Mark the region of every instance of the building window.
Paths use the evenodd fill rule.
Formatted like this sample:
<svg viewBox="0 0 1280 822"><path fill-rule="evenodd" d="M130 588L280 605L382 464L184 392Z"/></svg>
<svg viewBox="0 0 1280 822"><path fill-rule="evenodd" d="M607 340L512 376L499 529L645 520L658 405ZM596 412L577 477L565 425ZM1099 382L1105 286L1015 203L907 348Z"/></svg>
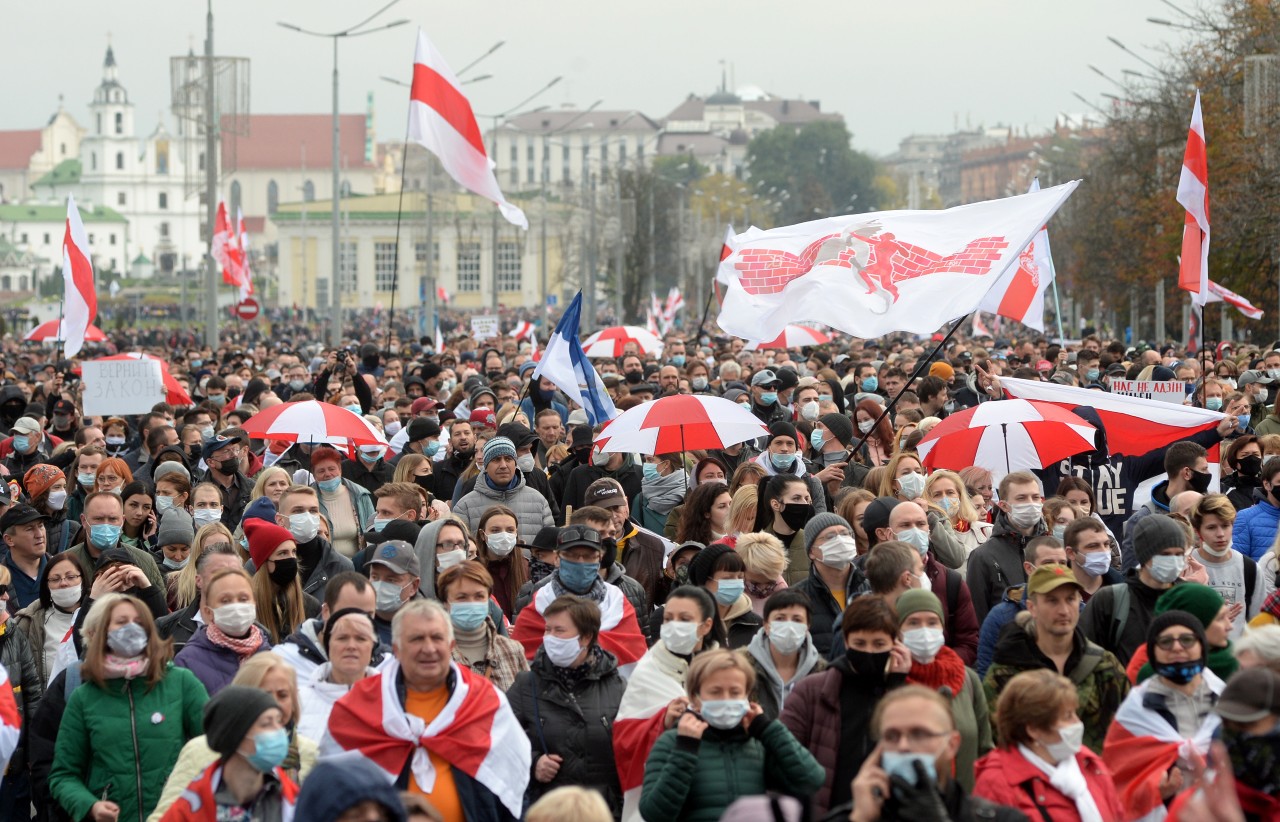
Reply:
<svg viewBox="0 0 1280 822"><path fill-rule="evenodd" d="M168 196L166 192L160 192L158 195L158 208L162 210L167 210L168 206Z"/></svg>
<svg viewBox="0 0 1280 822"><path fill-rule="evenodd" d="M166 221L160 223L159 228L161 238L168 238L170 235L170 224Z"/></svg>
<svg viewBox="0 0 1280 822"><path fill-rule="evenodd" d="M532 164L527 167L526 178L526 183L533 184L537 182L536 177L536 172L535 168Z"/></svg>
<svg viewBox="0 0 1280 822"><path fill-rule="evenodd" d="M96 156L96 152L91 152L91 170L96 170L97 168Z"/></svg>
<svg viewBox="0 0 1280 822"><path fill-rule="evenodd" d="M609 160L609 156L608 141L603 141L601 148L601 160L600 160L602 167L608 164Z"/></svg>
<svg viewBox="0 0 1280 822"><path fill-rule="evenodd" d="M160 175L167 175L169 172L169 155L170 145L167 140L157 141L155 159L156 173Z"/></svg>
<svg viewBox="0 0 1280 822"><path fill-rule="evenodd" d="M350 198L352 194L352 188L349 180L343 180L340 184L340 198Z"/></svg>
<svg viewBox="0 0 1280 822"><path fill-rule="evenodd" d="M60 155L65 157L67 153L66 144L64 143L60 143Z"/></svg>
<svg viewBox="0 0 1280 822"><path fill-rule="evenodd" d="M113 246L116 245L116 241L117 235L114 233L109 233L109 244Z"/></svg>
<svg viewBox="0 0 1280 822"><path fill-rule="evenodd" d="M526 151L527 162L532 165L536 162L535 147L531 137L527 147L527 153Z"/></svg>
<svg viewBox="0 0 1280 822"><path fill-rule="evenodd" d="M124 133L123 114L124 113L118 112L114 114L114 124L115 134L120 135Z"/></svg>
<svg viewBox="0 0 1280 822"><path fill-rule="evenodd" d="M124 152L117 152L115 159L115 168L118 170L124 170Z"/></svg>
<svg viewBox="0 0 1280 822"><path fill-rule="evenodd" d="M331 303L331 299L329 296L328 278L318 278L316 285L316 308L323 308L328 307Z"/></svg>
<svg viewBox="0 0 1280 822"><path fill-rule="evenodd" d="M21 241L23 244L27 244L29 240L28 239L28 235L25 231L21 236Z"/></svg>
<svg viewBox="0 0 1280 822"><path fill-rule="evenodd" d="M267 187L267 208L268 214L274 215L278 209L279 189L277 182L274 180L270 180Z"/></svg>
<svg viewBox="0 0 1280 822"><path fill-rule="evenodd" d="M125 206L127 203L127 196L126 192L117 192L117 206Z"/></svg>
<svg viewBox="0 0 1280 822"><path fill-rule="evenodd" d="M621 140L619 143L619 165L625 165L627 160L627 146L625 140Z"/></svg>
<svg viewBox="0 0 1280 822"><path fill-rule="evenodd" d="M50 244L51 240L51 236L47 231L43 235L43 243L46 245Z"/></svg>
<svg viewBox="0 0 1280 822"><path fill-rule="evenodd" d="M522 290L521 252L519 243L515 241L499 241L496 248L496 287L499 292L518 292Z"/></svg>
<svg viewBox="0 0 1280 822"><path fill-rule="evenodd" d="M341 293L346 294L357 293L357 241L342 241L340 245L340 273L339 282Z"/></svg>
<svg viewBox="0 0 1280 822"><path fill-rule="evenodd" d="M303 199L307 202L311 202L315 200L315 188L314 184L311 180L307 180L303 186Z"/></svg>
<svg viewBox="0 0 1280 822"><path fill-rule="evenodd" d="M375 291L390 292L394 291L397 284L396 272L397 268L397 247L394 241L380 241L374 243L374 255Z"/></svg>
<svg viewBox="0 0 1280 822"><path fill-rule="evenodd" d="M519 158L518 147L513 139L510 149L510 163L513 167L518 165Z"/></svg>
<svg viewBox="0 0 1280 822"><path fill-rule="evenodd" d="M88 242L92 245L96 244L95 237L94 233L90 233L86 236L88 237ZM23 239L25 243L26 238L25 233Z"/></svg>
<svg viewBox="0 0 1280 822"><path fill-rule="evenodd" d="M457 250L457 276L459 293L480 293L481 277L481 244L477 242L459 242Z"/></svg>
<svg viewBox="0 0 1280 822"><path fill-rule="evenodd" d="M427 258L427 242L416 242L414 248L415 262L419 264L419 269L425 271L425 265ZM432 249L431 258L433 264L438 264L440 259L440 245L438 241L431 242Z"/></svg>
<svg viewBox="0 0 1280 822"><path fill-rule="evenodd" d="M100 136L103 132L102 116L99 112L96 116L96 131Z"/></svg>

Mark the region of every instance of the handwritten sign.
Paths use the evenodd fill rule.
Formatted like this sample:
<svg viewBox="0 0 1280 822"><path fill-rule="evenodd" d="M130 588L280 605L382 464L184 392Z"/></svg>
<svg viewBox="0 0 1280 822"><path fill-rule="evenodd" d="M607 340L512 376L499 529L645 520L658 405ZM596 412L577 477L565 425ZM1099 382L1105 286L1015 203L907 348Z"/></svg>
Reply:
<svg viewBox="0 0 1280 822"><path fill-rule="evenodd" d="M1186 398L1186 389L1184 383L1177 381L1154 381L1114 380L1111 384L1112 393L1175 404L1182 404Z"/></svg>
<svg viewBox="0 0 1280 822"><path fill-rule="evenodd" d="M500 318L495 315L485 315L483 316L472 316L471 321L471 328L472 336L478 341L499 338L501 334L500 327Z"/></svg>
<svg viewBox="0 0 1280 822"><path fill-rule="evenodd" d="M82 364L84 385L83 412L86 416L103 416L141 414L149 412L154 405L165 400L166 396L160 362L153 360L127 360L123 361L89 361Z"/></svg>

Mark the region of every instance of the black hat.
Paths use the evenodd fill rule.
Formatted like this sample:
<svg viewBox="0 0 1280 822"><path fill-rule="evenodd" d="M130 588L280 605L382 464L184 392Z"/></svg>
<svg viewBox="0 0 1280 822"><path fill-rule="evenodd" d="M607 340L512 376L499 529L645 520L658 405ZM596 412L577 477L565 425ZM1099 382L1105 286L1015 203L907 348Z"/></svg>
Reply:
<svg viewBox="0 0 1280 822"><path fill-rule="evenodd" d="M879 497L868 504L863 514L863 529L873 545L876 540L875 531L879 528L888 527L891 512L901 501L891 497Z"/></svg>
<svg viewBox="0 0 1280 822"><path fill-rule="evenodd" d="M438 423L423 417L418 417L411 420L407 428L407 436L409 442L415 442L426 439L440 436L441 429Z"/></svg>
<svg viewBox="0 0 1280 822"><path fill-rule="evenodd" d="M734 550L723 543L713 543L697 553L690 562L688 567L689 577L689 582L695 586L702 587L710 580L713 573L714 566L719 557Z"/></svg>
<svg viewBox="0 0 1280 822"><path fill-rule="evenodd" d="M777 421L769 425L768 430L769 430L768 441L770 444L776 439L780 437L789 437L799 446L799 438L795 426L786 421Z"/></svg>
<svg viewBox="0 0 1280 822"><path fill-rule="evenodd" d="M556 546L557 551L563 551L574 547L585 546L599 550L603 550L599 532L595 529L585 525L571 525L560 529L557 539Z"/></svg>
<svg viewBox="0 0 1280 822"><path fill-rule="evenodd" d="M234 685L226 685L207 702L204 708L203 721L207 744L224 760L236 752L245 737L264 712L273 708L279 709L279 705L271 695L258 688Z"/></svg>
<svg viewBox="0 0 1280 822"><path fill-rule="evenodd" d="M109 565L115 563L130 565L136 565L137 563L132 554L125 548L120 546L116 546L101 553L96 563L95 570L100 570Z"/></svg>
<svg viewBox="0 0 1280 822"><path fill-rule="evenodd" d="M852 423L849 418L836 412L830 412L819 417L819 421L826 427L840 444L847 447L852 442L854 429Z"/></svg>
<svg viewBox="0 0 1280 822"><path fill-rule="evenodd" d="M52 413L56 415L73 415L78 411L74 403L65 399L59 399L53 404Z"/></svg>
<svg viewBox="0 0 1280 822"><path fill-rule="evenodd" d="M0 534L5 532L10 528L46 518L30 505L19 503L11 506L0 518Z"/></svg>
<svg viewBox="0 0 1280 822"><path fill-rule="evenodd" d="M1207 663L1207 659L1209 648L1203 625L1198 618L1188 612L1179 610L1170 610L1153 617L1148 629L1146 639L1148 657L1153 668L1156 661L1156 642L1161 633L1171 626L1179 625L1190 629L1196 636L1200 645L1200 661Z"/></svg>
<svg viewBox="0 0 1280 822"><path fill-rule="evenodd" d="M517 449L531 445L540 439L526 426L517 422L509 422L498 427L497 432L498 437L506 437L511 440Z"/></svg>
<svg viewBox="0 0 1280 822"><path fill-rule="evenodd" d="M558 534L560 529L555 526L543 526L533 539L531 547L533 550L552 551L556 550Z"/></svg>
<svg viewBox="0 0 1280 822"><path fill-rule="evenodd" d="M572 430L570 446L571 450L591 446L594 439L594 433L590 425L581 425Z"/></svg>

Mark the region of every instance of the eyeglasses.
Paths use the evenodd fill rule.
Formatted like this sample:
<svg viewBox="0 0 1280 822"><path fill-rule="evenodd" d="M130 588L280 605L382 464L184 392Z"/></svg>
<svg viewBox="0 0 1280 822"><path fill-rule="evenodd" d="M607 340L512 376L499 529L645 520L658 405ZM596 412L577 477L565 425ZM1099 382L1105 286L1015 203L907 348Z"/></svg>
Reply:
<svg viewBox="0 0 1280 822"><path fill-rule="evenodd" d="M467 544L463 541L441 541L437 543L437 549L452 550L465 550Z"/></svg>
<svg viewBox="0 0 1280 822"><path fill-rule="evenodd" d="M81 583L82 579L82 575L73 573L65 576L55 577L50 577L46 580L51 587L61 585L65 583L69 586L77 585Z"/></svg>
<svg viewBox="0 0 1280 822"><path fill-rule="evenodd" d="M1199 638L1194 634L1188 633L1175 636L1161 636L1156 641L1156 645L1159 649L1166 650L1171 650L1176 643L1184 649L1190 649L1199 643Z"/></svg>
<svg viewBox="0 0 1280 822"><path fill-rule="evenodd" d="M926 745L934 739L950 735L951 731L932 731L922 728L912 728L906 731L891 728L884 730L881 734L881 741L890 746L897 746L905 737L909 744L915 746Z"/></svg>

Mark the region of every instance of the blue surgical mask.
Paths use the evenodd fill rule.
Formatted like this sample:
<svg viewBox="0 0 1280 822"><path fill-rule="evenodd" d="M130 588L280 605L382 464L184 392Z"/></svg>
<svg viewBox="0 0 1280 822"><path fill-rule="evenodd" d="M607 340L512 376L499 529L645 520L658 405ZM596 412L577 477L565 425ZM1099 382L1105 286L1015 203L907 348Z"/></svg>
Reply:
<svg viewBox="0 0 1280 822"><path fill-rule="evenodd" d="M824 442L823 430L816 428L810 433L810 442L811 446L815 451L820 450Z"/></svg>
<svg viewBox="0 0 1280 822"><path fill-rule="evenodd" d="M186 566L190 558L189 556L181 560L175 560L166 556L162 561L162 565L166 568L172 570L180 570Z"/></svg>
<svg viewBox="0 0 1280 822"><path fill-rule="evenodd" d="M778 392L764 392L761 396L761 405L766 406L771 405L776 403L778 398Z"/></svg>
<svg viewBox="0 0 1280 822"><path fill-rule="evenodd" d="M381 533L388 523L392 521L390 518L374 518L372 522L371 529L376 533Z"/></svg>
<svg viewBox="0 0 1280 822"><path fill-rule="evenodd" d="M658 479L660 475L656 464L652 463L645 463L642 468L643 478L646 480L652 481Z"/></svg>
<svg viewBox="0 0 1280 822"><path fill-rule="evenodd" d="M14 450L21 453L25 453L30 447L30 437L26 435L13 435L13 446Z"/></svg>
<svg viewBox="0 0 1280 822"><path fill-rule="evenodd" d="M254 753L244 756L252 767L262 773L270 773L283 762L288 754L289 744L288 733L282 728L270 731L260 732L253 737L255 748Z"/></svg>
<svg viewBox="0 0 1280 822"><path fill-rule="evenodd" d="M320 490L326 493L332 493L337 490L341 483L342 479L341 477L337 477L330 479L317 481L317 484Z"/></svg>
<svg viewBox="0 0 1280 822"><path fill-rule="evenodd" d="M744 580L738 579L722 579L717 581L717 590L715 594L715 598L720 605L728 606L731 605L741 597L745 589L745 584Z"/></svg>
<svg viewBox="0 0 1280 822"><path fill-rule="evenodd" d="M686 362L686 356L683 354L672 355L669 363L677 367L683 367Z"/></svg>
<svg viewBox="0 0 1280 822"><path fill-rule="evenodd" d="M562 558L556 572L562 584L571 591L578 594L586 594L599 578L600 563L596 562L578 562L567 560Z"/></svg>
<svg viewBox="0 0 1280 822"><path fill-rule="evenodd" d="M343 407L355 414L359 415L363 414L362 406L358 404L350 404Z"/></svg>
<svg viewBox="0 0 1280 822"><path fill-rule="evenodd" d="M77 474L77 481L79 485L85 488L90 488L94 485L95 479L95 473L91 472L81 472Z"/></svg>
<svg viewBox="0 0 1280 822"><path fill-rule="evenodd" d="M489 602L465 602L453 603L449 604L450 618L455 628L464 631L473 631L483 625L489 613Z"/></svg>
<svg viewBox="0 0 1280 822"><path fill-rule="evenodd" d="M890 777L897 776L913 787L917 785L917 776L914 763L919 762L923 768L927 784L936 783L937 777L935 760L932 755L920 753L886 750L881 753L881 767Z"/></svg>
<svg viewBox="0 0 1280 822"><path fill-rule="evenodd" d="M923 558L927 553L929 548L929 534L927 530L916 528L908 528L894 534L895 539L905 542L913 546Z"/></svg>
<svg viewBox="0 0 1280 822"><path fill-rule="evenodd" d="M875 392L878 388L878 378L874 376L864 378L861 382L861 388L863 392Z"/></svg>
<svg viewBox="0 0 1280 822"><path fill-rule="evenodd" d="M1086 370L1086 381L1092 383L1097 382L1100 376L1100 370L1096 368Z"/></svg>
<svg viewBox="0 0 1280 822"><path fill-rule="evenodd" d="M119 541L122 531L122 526L110 524L92 524L90 528L89 538L93 546L102 551L112 547Z"/></svg>
<svg viewBox="0 0 1280 822"><path fill-rule="evenodd" d="M1220 411L1223 405L1221 397L1210 397L1205 400L1205 409L1212 411Z"/></svg>
<svg viewBox="0 0 1280 822"><path fill-rule="evenodd" d="M770 453L770 462L774 469L780 472L790 471L794 464L795 458L795 454L788 454Z"/></svg>
<svg viewBox="0 0 1280 822"><path fill-rule="evenodd" d="M1237 415L1238 421L1238 430L1243 431L1247 429L1250 421L1251 415L1247 413Z"/></svg>
<svg viewBox="0 0 1280 822"><path fill-rule="evenodd" d="M423 447L423 454L428 457L433 457L438 453L440 446L439 442L435 440L431 440Z"/></svg>

